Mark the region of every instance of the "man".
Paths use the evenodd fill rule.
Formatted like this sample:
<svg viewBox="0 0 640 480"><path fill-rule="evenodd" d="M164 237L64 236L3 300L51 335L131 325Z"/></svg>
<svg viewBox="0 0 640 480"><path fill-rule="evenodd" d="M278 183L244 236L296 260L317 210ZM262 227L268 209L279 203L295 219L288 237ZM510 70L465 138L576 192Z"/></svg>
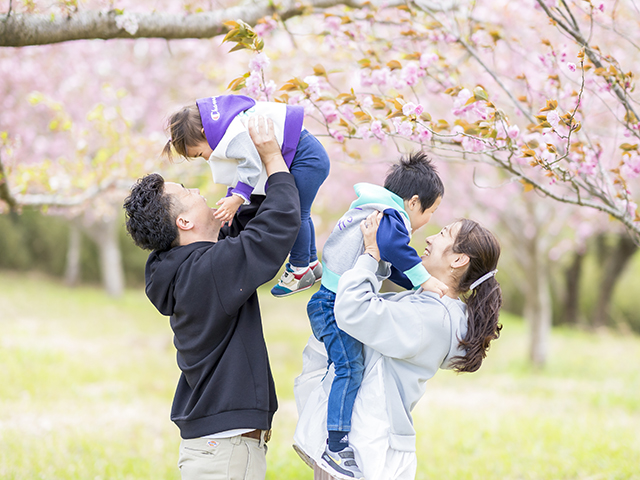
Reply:
<svg viewBox="0 0 640 480"><path fill-rule="evenodd" d="M147 296L161 313L169 316L181 374L174 398L171 415L181 434L179 466L183 480L244 478L264 479L266 472L265 443L269 438L272 418L278 406L264 338L256 289L276 275L295 240L300 224L299 198L293 177L288 171L273 133L272 122L265 125L262 119L250 119L249 132L269 175L267 197L243 208L231 226L223 228L197 189L188 189L179 184L165 182L159 174L148 175L136 182L124 204L127 217L127 229L138 247L151 250L145 271Z"/></svg>

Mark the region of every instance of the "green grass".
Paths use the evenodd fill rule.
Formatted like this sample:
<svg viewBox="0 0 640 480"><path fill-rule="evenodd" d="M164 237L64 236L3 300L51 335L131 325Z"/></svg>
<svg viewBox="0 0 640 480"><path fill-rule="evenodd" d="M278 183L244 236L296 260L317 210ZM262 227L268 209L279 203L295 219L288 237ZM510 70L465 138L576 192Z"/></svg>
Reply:
<svg viewBox="0 0 640 480"><path fill-rule="evenodd" d="M180 479L176 465L179 433L168 417L178 373L168 320L154 311L141 290L128 291L122 299L113 300L96 288L69 289L47 278L0 271L0 479ZM548 366L536 371L526 362L527 330L521 319L503 314L504 334L493 346L481 370L469 376L442 371L429 382L426 395L413 412L418 436L418 479L608 479L640 479L640 337L609 332L593 333L565 328L553 330ZM283 299L273 299L266 288L261 294L265 331L280 402L269 447L267 479L312 479L311 471L298 459L290 446L297 415L293 393L293 380L301 368L300 354L310 331L304 310L310 291Z"/></svg>

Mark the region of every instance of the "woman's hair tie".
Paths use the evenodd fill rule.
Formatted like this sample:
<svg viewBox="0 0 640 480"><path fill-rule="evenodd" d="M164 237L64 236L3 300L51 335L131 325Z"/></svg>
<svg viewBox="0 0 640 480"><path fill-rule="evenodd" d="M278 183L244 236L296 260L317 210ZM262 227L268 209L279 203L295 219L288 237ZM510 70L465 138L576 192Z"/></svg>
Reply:
<svg viewBox="0 0 640 480"><path fill-rule="evenodd" d="M473 282L469 288L472 290L474 289L485 281L494 276L499 271L496 269L491 271L484 275L474 282Z"/></svg>

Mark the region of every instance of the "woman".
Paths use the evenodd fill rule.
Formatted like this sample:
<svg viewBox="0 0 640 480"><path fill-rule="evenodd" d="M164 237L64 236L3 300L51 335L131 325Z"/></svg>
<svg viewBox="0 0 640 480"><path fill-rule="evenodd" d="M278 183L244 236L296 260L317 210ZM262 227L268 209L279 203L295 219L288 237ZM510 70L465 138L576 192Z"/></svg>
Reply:
<svg viewBox="0 0 640 480"><path fill-rule="evenodd" d="M501 246L491 233L475 222L465 219L446 226L438 234L428 237L422 261L427 270L449 287L448 294L440 299L435 293L419 291L379 294L380 278L375 276L380 258L376 242L376 234L381 214L373 214L361 224L366 249L354 268L341 277L335 305L336 320L339 327L365 345L365 370L364 377L354 408L349 441L356 451L356 460L367 480L414 479L416 470L415 433L412 423L411 410L424 393L427 381L440 368L453 369L459 372L473 372L479 369L491 342L499 337L501 326L498 322L498 314L502 301L500 287L495 276ZM333 368L328 368L322 345L312 337L305 348L302 374L296 379L295 392L300 417L294 438L296 451L312 466L324 451L326 404L333 374Z"/></svg>

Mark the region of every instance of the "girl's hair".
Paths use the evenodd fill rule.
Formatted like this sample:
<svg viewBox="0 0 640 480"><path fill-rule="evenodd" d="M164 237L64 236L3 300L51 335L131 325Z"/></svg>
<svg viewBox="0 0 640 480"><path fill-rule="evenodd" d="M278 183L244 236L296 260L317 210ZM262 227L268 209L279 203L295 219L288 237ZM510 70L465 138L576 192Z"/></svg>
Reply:
<svg viewBox="0 0 640 480"><path fill-rule="evenodd" d="M172 146L179 155L188 159L187 148L195 146L206 138L202 131L203 126L197 105L193 104L183 108L171 116L168 121L167 130L170 136L169 140L163 148L162 155L166 157L171 161L172 159Z"/></svg>
<svg viewBox="0 0 640 480"><path fill-rule="evenodd" d="M479 369L486 355L492 340L499 338L502 325L498 322L502 299L501 288L494 275L473 289L463 299L467 306L468 322L468 328L464 338L460 339L460 346L466 350L466 355L454 357L452 364L455 371L462 372L474 372ZM458 292L468 292L471 284L487 273L496 269L500 253L500 246L498 241L492 233L474 221L463 218L460 222L460 229L452 249L456 253L466 254L470 259L469 266L458 283Z"/></svg>

